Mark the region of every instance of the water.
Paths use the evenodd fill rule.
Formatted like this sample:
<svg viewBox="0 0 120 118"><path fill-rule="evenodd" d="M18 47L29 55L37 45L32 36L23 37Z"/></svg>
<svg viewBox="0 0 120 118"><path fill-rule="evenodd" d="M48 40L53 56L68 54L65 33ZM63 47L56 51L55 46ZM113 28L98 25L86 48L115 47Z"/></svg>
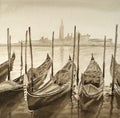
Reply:
<svg viewBox="0 0 120 118"><path fill-rule="evenodd" d="M109 104L111 103L111 97L107 96L104 96L104 99L97 103L91 106L90 111L86 111L82 112L80 108L78 110L78 104L74 100L74 105L72 109L71 106L71 102L64 102L61 104L54 106L53 105L51 109L48 107L42 108L36 111L29 111L27 107L27 103L24 101L24 97L23 93L21 93L7 100L0 101L0 118L20 118L24 117L29 118L75 118L110 118L108 117L115 118L120 118L120 111L117 107L117 104L115 98L114 99L113 104ZM97 61L101 68L102 68L103 58L103 47L81 47L80 50L80 74L83 73L89 63L91 58L91 57L92 52L94 56L96 61ZM68 60L70 54L71 58L72 56L72 47L55 47L54 64L54 73L55 73L64 66ZM38 66L45 60L47 52L51 57L51 47L33 47L33 55L34 67ZM13 70L11 73L11 78L14 79L20 75L20 47L12 47L12 51L14 51L16 55L16 57ZM107 47L106 54L106 61L105 86L109 86L112 80L110 75L109 68L110 68L111 54L113 54L113 48L109 47ZM7 58L7 51L6 47L0 47L0 63L4 62ZM27 58L28 62L28 68L29 68L31 63L30 60L30 56L29 47L28 49L28 54ZM117 54L117 61L120 62L120 50L118 47ZM105 87L105 93L110 91L109 87ZM24 59L24 54L23 56L23 61ZM76 58L75 56L75 60L77 60ZM24 74L24 70L23 68L23 72Z"/></svg>

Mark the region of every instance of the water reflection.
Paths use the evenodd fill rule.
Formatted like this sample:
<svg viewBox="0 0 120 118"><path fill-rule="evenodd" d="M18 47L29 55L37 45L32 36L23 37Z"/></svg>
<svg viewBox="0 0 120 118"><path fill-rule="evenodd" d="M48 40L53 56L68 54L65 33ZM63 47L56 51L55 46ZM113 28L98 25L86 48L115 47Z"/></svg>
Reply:
<svg viewBox="0 0 120 118"><path fill-rule="evenodd" d="M80 107L80 102L79 105L77 100L73 99L73 106L71 106L71 102L70 97L66 99L65 98L67 97L64 97L58 100L53 103L39 109L34 111L29 111L27 105L28 104L24 101L24 97L23 93L19 93L14 95L10 96L5 99L2 99L2 101L0 101L1 106L0 107L0 118L19 118L23 117L28 118L111 118L119 118L119 111L115 111L114 109L118 110L117 109L115 105L115 98L113 101L112 98L109 96L104 96L104 99L102 99L98 102L96 102L92 103L88 110L82 110ZM109 112L106 112L107 111Z"/></svg>
<svg viewBox="0 0 120 118"><path fill-rule="evenodd" d="M4 94L1 95L0 100L0 118L10 118L12 113L12 111L14 111L20 104L21 106L21 102L23 101L21 101L23 97L23 93L21 90L21 92L13 94L14 93L11 94L7 93L3 95Z"/></svg>
<svg viewBox="0 0 120 118"><path fill-rule="evenodd" d="M62 45L60 48L60 54L61 60L61 64L63 64L64 54L64 47Z"/></svg>
<svg viewBox="0 0 120 118"><path fill-rule="evenodd" d="M112 115L113 110L113 106L114 96L112 94L110 102L110 111L109 118L113 118L112 117L113 113Z"/></svg>

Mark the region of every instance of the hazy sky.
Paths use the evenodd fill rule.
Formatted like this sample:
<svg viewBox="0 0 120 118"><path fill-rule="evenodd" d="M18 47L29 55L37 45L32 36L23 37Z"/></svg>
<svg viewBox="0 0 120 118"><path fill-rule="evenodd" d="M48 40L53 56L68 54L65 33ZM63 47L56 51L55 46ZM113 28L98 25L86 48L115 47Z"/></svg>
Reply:
<svg viewBox="0 0 120 118"><path fill-rule="evenodd" d="M32 39L35 40L40 39L41 36L45 36L49 38L51 38L52 31L55 31L55 36L58 37L60 23L62 18L63 19L65 31L65 34L73 32L73 28L75 24L76 25L79 32L83 34L89 34L94 38L103 38L105 34L109 38L113 38L114 40L115 30L115 24L120 24L120 0L0 0L0 43L2 42L6 42L7 38L7 34L6 30L8 26L10 29L10 33L12 36L12 42L16 42L19 40L24 40L25 38L25 31L29 25L30 27L31 25L32 35Z"/></svg>

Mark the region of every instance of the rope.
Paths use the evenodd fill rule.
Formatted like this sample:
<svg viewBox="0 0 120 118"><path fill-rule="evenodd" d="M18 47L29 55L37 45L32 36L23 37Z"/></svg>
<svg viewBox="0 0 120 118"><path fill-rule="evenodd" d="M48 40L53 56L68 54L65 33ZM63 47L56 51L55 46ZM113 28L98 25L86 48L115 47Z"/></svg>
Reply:
<svg viewBox="0 0 120 118"><path fill-rule="evenodd" d="M24 100L27 101L27 86L25 85L23 86L24 90Z"/></svg>
<svg viewBox="0 0 120 118"><path fill-rule="evenodd" d="M115 84L115 91L116 91L119 96L120 94L120 88L118 84L116 82Z"/></svg>

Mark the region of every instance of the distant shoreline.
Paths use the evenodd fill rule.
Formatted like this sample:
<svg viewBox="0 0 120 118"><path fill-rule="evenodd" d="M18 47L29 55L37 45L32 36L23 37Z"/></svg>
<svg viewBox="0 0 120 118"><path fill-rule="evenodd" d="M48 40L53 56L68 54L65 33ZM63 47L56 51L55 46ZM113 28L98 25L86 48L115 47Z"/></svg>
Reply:
<svg viewBox="0 0 120 118"><path fill-rule="evenodd" d="M82 44L79 46L84 47L103 47L105 45L93 45L89 44L91 45L86 44ZM31 45L34 47L51 47L51 45ZM72 47L74 45L55 45L55 47ZM20 45L18 44L11 44L12 47L20 47ZM7 47L7 44L0 44L0 47ZM114 47L114 45L106 45L106 47ZM120 43L117 47L119 48L120 47ZM24 48L24 45L23 46ZM29 45L28 44L28 46L29 46Z"/></svg>
<svg viewBox="0 0 120 118"><path fill-rule="evenodd" d="M79 45L82 47L105 47L102 45ZM34 47L51 47L51 45L31 45ZM72 45L53 45L56 47L72 47ZM2 44L2 46L0 43L0 47L7 47L7 45L6 44ZM15 47L20 47L20 45L15 45L13 44L10 46ZM106 45L106 47L114 47L114 45ZM120 45L117 46L119 49ZM25 47L24 44L23 47ZM29 46L29 45L28 44L28 46Z"/></svg>

